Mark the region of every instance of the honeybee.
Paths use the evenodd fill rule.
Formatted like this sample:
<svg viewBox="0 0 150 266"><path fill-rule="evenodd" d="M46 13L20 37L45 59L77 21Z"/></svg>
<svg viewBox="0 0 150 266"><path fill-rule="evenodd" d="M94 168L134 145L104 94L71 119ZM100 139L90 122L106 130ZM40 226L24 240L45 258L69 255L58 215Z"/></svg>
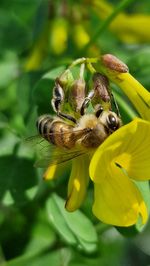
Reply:
<svg viewBox="0 0 150 266"><path fill-rule="evenodd" d="M38 138L41 143L45 143L42 147L42 155L40 160L36 164L37 167L47 167L51 164L58 164L72 159L76 157L92 151L98 147L108 136L118 129L121 125L121 121L120 116L111 110L104 110L100 103L98 108L91 114L84 113L89 101L91 101L99 89L99 97L101 97L103 101L110 101L110 93L107 89L108 85L105 79L101 87L99 78L98 83L96 79L102 76L97 75L95 76L96 82L96 88L93 94L93 89L83 101L81 105L80 112L80 117L77 119L69 114L63 113L61 110L61 105L64 100L64 93L62 88L58 81L56 81L55 86L53 90L53 97L51 102L53 108L56 113L55 117L45 114L39 117L37 121L37 129L40 136ZM105 83L107 85L104 89ZM100 90L102 86L103 91Z"/></svg>
<svg viewBox="0 0 150 266"><path fill-rule="evenodd" d="M45 167L53 163L58 164L74 158L88 152L92 151L96 148L111 134L121 126L121 121L119 117L114 112L110 111L103 111L98 118L95 114L86 114L77 121L75 125L72 125L65 121L59 118L53 118L49 115L43 115L38 118L37 123L37 127L38 131L42 138L47 141L57 149L57 154L59 155L53 157L53 154L49 154L37 163L36 166L44 166Z"/></svg>

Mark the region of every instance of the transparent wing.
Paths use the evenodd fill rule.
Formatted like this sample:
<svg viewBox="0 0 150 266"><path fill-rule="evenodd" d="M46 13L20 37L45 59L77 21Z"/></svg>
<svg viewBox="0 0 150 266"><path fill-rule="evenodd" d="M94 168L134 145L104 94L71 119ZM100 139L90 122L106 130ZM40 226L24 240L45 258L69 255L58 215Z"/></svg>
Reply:
<svg viewBox="0 0 150 266"><path fill-rule="evenodd" d="M48 141L41 136L40 135L36 135L34 136L28 137L25 141L25 143L31 147L35 151L38 156L38 157L42 157L47 155L47 153L49 154L51 150L52 153L55 147L53 146L55 145L50 144Z"/></svg>
<svg viewBox="0 0 150 266"><path fill-rule="evenodd" d="M49 154L49 156L44 156L40 159L38 159L35 163L35 165L36 167L45 168L51 165L56 164L60 164L66 162L75 158L76 157L83 155L86 152L84 151L77 150L73 152L58 150L58 148L56 153L56 149L53 154Z"/></svg>
<svg viewBox="0 0 150 266"><path fill-rule="evenodd" d="M34 135L36 136L32 136L25 139L25 143L28 145L32 146L33 148L37 150L39 149L41 150L49 146L50 144L50 142L49 142L44 138L40 135Z"/></svg>
<svg viewBox="0 0 150 266"><path fill-rule="evenodd" d="M33 146L35 149L39 159L35 162L35 166L37 167L44 168L48 167L50 165L63 163L70 160L74 158L82 155L88 152L81 147L77 147L72 149L60 148L52 144L39 135L35 135L37 136L32 136L26 139L26 143L27 143ZM60 134L60 132L55 132L55 136L57 134ZM68 134L68 132L65 132L65 134ZM79 131L83 131L81 130L76 130Z"/></svg>

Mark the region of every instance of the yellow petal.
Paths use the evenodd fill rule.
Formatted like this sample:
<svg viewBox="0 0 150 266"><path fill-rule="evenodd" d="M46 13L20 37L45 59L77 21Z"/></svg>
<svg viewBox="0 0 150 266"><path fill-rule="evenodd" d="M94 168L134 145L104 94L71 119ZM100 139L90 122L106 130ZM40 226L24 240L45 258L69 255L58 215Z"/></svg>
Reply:
<svg viewBox="0 0 150 266"><path fill-rule="evenodd" d="M90 37L86 31L83 25L82 24L78 24L74 26L73 31L73 39L76 45L79 49L83 48L90 40Z"/></svg>
<svg viewBox="0 0 150 266"><path fill-rule="evenodd" d="M105 177L107 170L110 166L111 162L118 164L125 169L128 175L132 178L138 180L146 180L150 179L150 123L141 119L137 118L128 124L124 126L115 132L109 137L104 142L96 151L93 156L90 165L90 176L93 181L100 184Z"/></svg>
<svg viewBox="0 0 150 266"><path fill-rule="evenodd" d="M57 165L53 164L55 165L50 165L44 173L43 178L46 180L52 180L56 178L56 175Z"/></svg>
<svg viewBox="0 0 150 266"><path fill-rule="evenodd" d="M150 41L149 29L150 21L150 16L145 14L134 14L130 15L126 14L119 14L112 22L110 26L110 29L115 33L116 33L121 40L126 43L149 43Z"/></svg>
<svg viewBox="0 0 150 266"><path fill-rule="evenodd" d="M149 27L150 23L150 16L146 14L138 13L128 14L124 12L121 12L116 16L110 24L109 26L110 30L116 34L123 42L128 43L149 43L150 41ZM115 7L114 6L109 3L111 2L100 0L102 1L96 0L91 0L89 2L96 13L101 19L106 19L113 12Z"/></svg>
<svg viewBox="0 0 150 266"><path fill-rule="evenodd" d="M137 80L133 78L131 74L127 73L122 73L120 74L119 74L117 79L114 81L124 92L128 97L129 99L133 104L143 119L150 121L150 94Z"/></svg>
<svg viewBox="0 0 150 266"><path fill-rule="evenodd" d="M121 154L118 154L114 160L126 170L128 174L132 179L139 180L149 180L150 178L150 123L145 121L140 120L140 123L137 124L136 130L133 136L134 137L128 137L124 144L125 145L124 149Z"/></svg>
<svg viewBox="0 0 150 266"><path fill-rule="evenodd" d="M73 161L71 175L69 180L68 189L68 198L65 206L68 211L74 211L81 206L82 203L84 199L86 192L89 180L88 165L89 167L89 159L85 156L81 156L79 157L74 159Z"/></svg>
<svg viewBox="0 0 150 266"><path fill-rule="evenodd" d="M98 184L94 184L94 199L93 212L96 217L103 222L109 224L119 226L130 226L136 223L140 215L142 219L143 224L145 224L147 220L147 211L146 206L144 202L138 189L132 182L123 172L119 167L112 163L107 172L102 182Z"/></svg>
<svg viewBox="0 0 150 266"><path fill-rule="evenodd" d="M58 164L53 164L49 165L49 166L45 172L43 176L43 179L48 180L54 180L56 178L62 178L62 176L66 175L67 172L67 175L70 169L70 162L68 162L70 161Z"/></svg>
<svg viewBox="0 0 150 266"><path fill-rule="evenodd" d="M60 17L55 20L53 20L52 28L51 29L49 41L50 43L50 47L54 53L54 54L59 55L63 53L66 49L67 48L68 34L68 23L65 19Z"/></svg>

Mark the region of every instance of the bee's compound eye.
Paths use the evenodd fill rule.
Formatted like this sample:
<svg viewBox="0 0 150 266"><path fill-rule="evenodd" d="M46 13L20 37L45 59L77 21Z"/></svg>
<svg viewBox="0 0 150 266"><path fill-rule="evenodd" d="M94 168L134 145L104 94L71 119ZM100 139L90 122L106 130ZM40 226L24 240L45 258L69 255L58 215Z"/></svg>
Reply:
<svg viewBox="0 0 150 266"><path fill-rule="evenodd" d="M117 120L115 116L113 114L109 114L107 118L107 123L109 128L114 131L118 128L119 125Z"/></svg>

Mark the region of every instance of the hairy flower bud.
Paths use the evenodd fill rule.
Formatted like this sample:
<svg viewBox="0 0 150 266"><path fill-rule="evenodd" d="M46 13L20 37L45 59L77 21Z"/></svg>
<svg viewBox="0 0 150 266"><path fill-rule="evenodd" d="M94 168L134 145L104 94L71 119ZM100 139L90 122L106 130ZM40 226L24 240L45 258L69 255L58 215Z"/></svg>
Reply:
<svg viewBox="0 0 150 266"><path fill-rule="evenodd" d="M98 102L100 98L102 100L105 102L109 102L111 99L111 95L109 87L109 82L108 78L104 75L101 74L97 72L95 74L94 72L93 79L95 95L95 98L98 98Z"/></svg>
<svg viewBox="0 0 150 266"><path fill-rule="evenodd" d="M107 69L112 71L121 73L125 73L129 71L128 68L128 66L116 57L114 55L108 54L106 54L102 56L101 59L102 63Z"/></svg>
<svg viewBox="0 0 150 266"><path fill-rule="evenodd" d="M74 82L70 91L69 100L71 103L72 107L75 112L78 112L80 109L85 97L85 82L84 80L80 78L80 79L74 81Z"/></svg>
<svg viewBox="0 0 150 266"><path fill-rule="evenodd" d="M56 79L57 81L64 90L66 90L71 86L74 81L73 75L72 74L70 70L68 69L64 72Z"/></svg>

